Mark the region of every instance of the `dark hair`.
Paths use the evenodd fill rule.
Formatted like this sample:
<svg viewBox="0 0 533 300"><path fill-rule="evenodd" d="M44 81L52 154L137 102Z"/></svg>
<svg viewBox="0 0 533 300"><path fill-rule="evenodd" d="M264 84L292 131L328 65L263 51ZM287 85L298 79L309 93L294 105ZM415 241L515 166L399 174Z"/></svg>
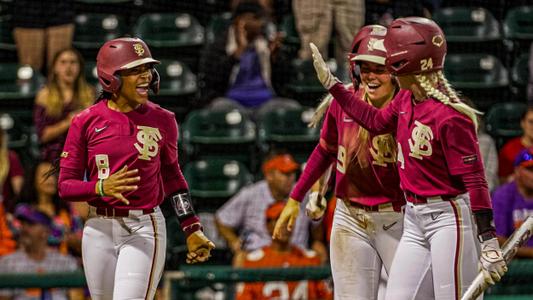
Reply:
<svg viewBox="0 0 533 300"><path fill-rule="evenodd" d="M265 9L257 1L251 0L244 0L246 1L241 1L235 8L233 12L233 18L235 18L243 14L247 13L251 13L255 15L257 17L265 17L266 15Z"/></svg>
<svg viewBox="0 0 533 300"><path fill-rule="evenodd" d="M533 105L529 105L527 109L523 112L520 118L521 121L525 120L527 115L529 112L533 112Z"/></svg>

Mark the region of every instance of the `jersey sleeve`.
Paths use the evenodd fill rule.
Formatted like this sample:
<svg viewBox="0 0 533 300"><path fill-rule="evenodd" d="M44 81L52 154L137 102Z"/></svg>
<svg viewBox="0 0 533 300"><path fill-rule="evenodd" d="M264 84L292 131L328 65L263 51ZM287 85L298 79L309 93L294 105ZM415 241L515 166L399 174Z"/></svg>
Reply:
<svg viewBox="0 0 533 300"><path fill-rule="evenodd" d="M393 131L397 125L398 107L401 93L398 93L388 106L382 109L378 109L371 105L360 99L360 93L354 93L346 88L341 84L337 82L329 91L334 96L335 100L349 116L353 118L358 124L371 132L378 134L388 133Z"/></svg>
<svg viewBox="0 0 533 300"><path fill-rule="evenodd" d="M442 121L439 130L440 137L442 142L443 152L445 156L448 169L451 175L458 175L477 172L483 172L483 167L482 158L480 154L476 131L473 122L461 115L456 115Z"/></svg>
<svg viewBox="0 0 533 300"><path fill-rule="evenodd" d="M171 114L166 125L166 131L165 142L163 143L163 147L161 151L161 172L164 184L165 195L168 195L179 190L183 190L188 189L188 185L183 175L178 162L178 150L177 146L178 136L178 129L176 121L173 114Z"/></svg>
<svg viewBox="0 0 533 300"><path fill-rule="evenodd" d="M84 177L87 161L87 142L84 134L85 130L83 126L83 121L77 115L73 120L68 132L64 147L60 159L60 171L58 183L58 189L60 197L65 200L76 201L82 201L87 200L86 198L95 196L95 187L96 181L84 181Z"/></svg>

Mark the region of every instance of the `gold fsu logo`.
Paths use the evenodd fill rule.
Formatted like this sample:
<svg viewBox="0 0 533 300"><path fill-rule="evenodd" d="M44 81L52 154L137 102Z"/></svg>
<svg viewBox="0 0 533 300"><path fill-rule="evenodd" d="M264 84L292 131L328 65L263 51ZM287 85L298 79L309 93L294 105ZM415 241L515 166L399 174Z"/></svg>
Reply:
<svg viewBox="0 0 533 300"><path fill-rule="evenodd" d="M370 147L370 153L373 159L372 164L384 167L386 167L388 163L395 163L396 159L394 154L394 150L395 142L391 134L387 134L383 135L379 135L372 138L372 147Z"/></svg>
<svg viewBox="0 0 533 300"><path fill-rule="evenodd" d="M136 44L133 44L133 46L135 53L139 56L143 56L145 52L145 50L142 45L143 44L138 43L134 43Z"/></svg>
<svg viewBox="0 0 533 300"><path fill-rule="evenodd" d="M150 160L158 154L158 150L159 146L157 142L161 140L162 137L158 128L156 128L145 126L137 126L138 129L137 138L138 143L135 143L134 145L140 155L137 158L145 160Z"/></svg>
<svg viewBox="0 0 533 300"><path fill-rule="evenodd" d="M432 131L430 127L419 122L420 121L415 121L415 127L412 131L412 138L408 140L409 144L410 150L409 156L413 157L417 159L422 160L424 156L432 156L432 151L431 140L433 139L433 135Z"/></svg>

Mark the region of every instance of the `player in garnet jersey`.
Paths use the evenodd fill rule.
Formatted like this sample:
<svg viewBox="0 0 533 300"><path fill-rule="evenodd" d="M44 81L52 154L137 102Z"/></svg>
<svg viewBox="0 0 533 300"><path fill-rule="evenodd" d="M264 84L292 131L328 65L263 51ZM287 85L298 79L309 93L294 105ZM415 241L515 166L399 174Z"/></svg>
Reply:
<svg viewBox="0 0 533 300"><path fill-rule="evenodd" d="M399 178L396 166L396 143L391 134L375 134L361 128L334 100L329 107L322 128L320 141L308 159L306 167L292 192L291 197L275 231L274 236L279 238L290 219L296 218L298 210L294 209L314 183L332 164L336 164L335 191L337 202L333 223L330 244L330 259L336 299L377 299L382 265L388 274L402 233L403 217L400 211L405 201L399 185ZM387 106L398 90L397 85L385 67L386 52L383 43L387 29L379 25L370 25L362 28L354 38L352 45L352 51L348 56L351 73L356 89L349 89L357 98L378 108ZM361 87L357 83L356 68L360 68Z"/></svg>
<svg viewBox="0 0 533 300"><path fill-rule="evenodd" d="M493 218L491 204L476 136L477 119L476 111L463 103L444 76L442 69L447 48L444 34L435 22L424 18L410 17L397 19L389 26L385 41L387 51L386 68L397 77L401 90L386 108L379 110L363 102L337 82L327 67L317 49L312 44L315 69L320 80L344 110L357 122L372 132L379 133L395 131L398 144L397 164L400 176L401 187L407 200L404 221L404 231L393 262L385 299L411 299L418 294L421 280L431 266L435 299L459 299L477 274L479 260L486 282L492 284L500 279L507 269L491 222ZM472 210L477 224L472 223ZM480 244L476 240L475 225ZM481 245L481 256L476 250Z"/></svg>
<svg viewBox="0 0 533 300"><path fill-rule="evenodd" d="M319 281L300 280L296 281L252 282L238 285L237 290L236 300L304 299L313 300L325 300L332 299L332 294L327 282L323 280ZM287 235L282 238L273 240L271 245L251 252L246 256L242 266L245 268L269 268L318 266L321 264L320 259L316 252L309 250L303 250L294 245L290 244L290 235ZM284 206L280 201L270 206L266 211L266 218L268 231L272 234L276 222Z"/></svg>
<svg viewBox="0 0 533 300"><path fill-rule="evenodd" d="M166 247L166 230L164 217L159 206L166 197L171 201L181 225L187 236L187 263L206 261L215 245L203 235L201 224L193 209L187 184L178 165L177 152L178 128L173 114L148 100L149 88L157 93L159 86L159 76L153 65L160 63L153 58L147 46L142 40L135 38L121 38L106 42L100 49L97 58L98 77L104 91L95 104L81 112L73 119L60 160L59 193L63 199L71 201L87 201L90 206L90 214L83 231L82 252L85 273L92 299L152 299L164 268Z"/></svg>

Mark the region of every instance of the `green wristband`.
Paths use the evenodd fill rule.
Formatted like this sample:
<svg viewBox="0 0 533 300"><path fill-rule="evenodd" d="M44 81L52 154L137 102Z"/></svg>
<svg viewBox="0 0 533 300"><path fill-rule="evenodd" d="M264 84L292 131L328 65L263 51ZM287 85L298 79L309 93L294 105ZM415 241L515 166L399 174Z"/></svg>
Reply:
<svg viewBox="0 0 533 300"><path fill-rule="evenodd" d="M103 180L105 179L99 179L98 183L97 184L97 188L99 196L104 197L105 195L103 185Z"/></svg>

